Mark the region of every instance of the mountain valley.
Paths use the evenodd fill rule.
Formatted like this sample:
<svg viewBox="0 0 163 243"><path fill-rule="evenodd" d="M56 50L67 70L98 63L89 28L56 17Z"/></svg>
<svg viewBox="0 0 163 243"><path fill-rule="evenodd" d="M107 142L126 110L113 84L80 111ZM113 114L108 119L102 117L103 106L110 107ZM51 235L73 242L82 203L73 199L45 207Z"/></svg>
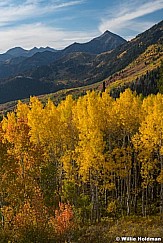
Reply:
<svg viewBox="0 0 163 243"><path fill-rule="evenodd" d="M109 90L115 90L116 87L123 86L123 84L135 82L142 76L151 71L159 68L161 62L162 56L163 30L163 20L157 24L128 42L122 38L108 31L100 36L84 44L75 43L62 50L55 50L51 48L34 48L28 51L21 48L14 48L0 55L0 103L2 103L30 97L30 95L40 95L52 93L64 89L71 89L95 84L96 87L98 82L106 81L106 86L110 86ZM97 89L101 89L102 85Z"/></svg>

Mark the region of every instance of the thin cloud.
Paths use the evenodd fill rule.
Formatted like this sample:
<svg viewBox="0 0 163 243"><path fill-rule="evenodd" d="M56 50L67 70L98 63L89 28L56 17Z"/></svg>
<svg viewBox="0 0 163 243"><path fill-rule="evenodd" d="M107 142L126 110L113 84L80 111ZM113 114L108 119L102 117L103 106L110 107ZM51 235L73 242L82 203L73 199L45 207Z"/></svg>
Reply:
<svg viewBox="0 0 163 243"><path fill-rule="evenodd" d="M133 22L137 23L136 19L159 10L163 8L163 0L157 0L153 1L149 1L145 3L144 3L140 1L135 1L131 3L133 4L128 4L127 2L122 6L119 9L113 10L112 14L111 14L103 19L102 19L98 29L102 32L103 32L107 29L111 30L112 31L119 31L122 27L124 28L125 27L129 28L129 27L134 29L134 25L132 26L131 24L135 23ZM150 26L151 22L149 24L141 22L142 26L142 28L139 24L139 28L140 26L142 31L143 30L143 26Z"/></svg>
<svg viewBox="0 0 163 243"><path fill-rule="evenodd" d="M64 9L68 7L69 7L81 4L85 1L83 0L79 0L66 2L60 1L51 1L50 4L42 1L36 0L30 1L32 0L28 0L21 4L12 4L11 1L7 1L7 3L3 0L0 4L0 26L2 27L8 25L17 21L30 20L31 17L36 18L40 16L47 15L50 13Z"/></svg>
<svg viewBox="0 0 163 243"><path fill-rule="evenodd" d="M88 41L92 38L96 36L97 36L97 32L91 32L93 33L88 32L72 31L67 31L60 29L50 27L45 25L41 23L34 23L36 24L23 25L10 29L4 30L0 30L1 42L0 52L2 53L14 46L20 46L26 49L30 49L37 45L37 47L44 46L42 47L49 46L50 46L56 49L61 49L72 43L72 41L79 42L83 41L84 42ZM71 38L74 37L75 35L75 38Z"/></svg>

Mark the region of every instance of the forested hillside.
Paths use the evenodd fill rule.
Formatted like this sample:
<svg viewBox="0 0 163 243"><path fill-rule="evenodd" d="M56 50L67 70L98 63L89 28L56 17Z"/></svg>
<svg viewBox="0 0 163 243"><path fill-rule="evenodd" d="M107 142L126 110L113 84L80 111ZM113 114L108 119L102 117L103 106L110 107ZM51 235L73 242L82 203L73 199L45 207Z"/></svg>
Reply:
<svg viewBox="0 0 163 243"><path fill-rule="evenodd" d="M113 97L118 97L120 93L121 92L125 90L126 88L130 88L132 90L137 92L137 94L141 94L144 96L146 96L150 94L155 94L159 91L158 82L157 82L160 78L161 74L160 70L162 69L161 64L161 63L163 59L163 46L161 45L151 45L141 55L126 67L105 80L105 86L109 88L110 92Z"/></svg>
<svg viewBox="0 0 163 243"><path fill-rule="evenodd" d="M128 89L115 100L106 92L100 93L90 92L74 101L70 95L57 106L50 100L44 105L35 97L31 97L29 104L18 103L16 110L7 114L1 122L0 127L0 211L1 223L0 230L1 242L100 242L114 242L109 240L115 231L120 233L119 225L113 226L112 219L127 216L147 216L158 215L157 223L161 226L159 219L163 214L163 95L159 93L155 95L151 95L143 99ZM95 239L89 241L88 232L83 239L80 230L83 226L96 224L104 219L111 223L109 230L110 236L105 231L105 239L99 240ZM153 234L152 229L147 232L148 236ZM105 230L101 228L98 237ZM132 235L138 235L137 230Z"/></svg>

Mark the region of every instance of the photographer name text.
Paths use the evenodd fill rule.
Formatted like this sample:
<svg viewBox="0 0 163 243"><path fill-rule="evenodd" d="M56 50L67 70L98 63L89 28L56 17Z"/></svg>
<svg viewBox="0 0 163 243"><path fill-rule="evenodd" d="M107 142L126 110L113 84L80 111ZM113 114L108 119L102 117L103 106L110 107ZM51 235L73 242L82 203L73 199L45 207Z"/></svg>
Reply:
<svg viewBox="0 0 163 243"><path fill-rule="evenodd" d="M142 237L140 236L136 237L126 236L128 237L124 236L120 236L122 237L116 237L116 241L127 242L125 241L130 242L161 242L162 240L162 238L160 237Z"/></svg>

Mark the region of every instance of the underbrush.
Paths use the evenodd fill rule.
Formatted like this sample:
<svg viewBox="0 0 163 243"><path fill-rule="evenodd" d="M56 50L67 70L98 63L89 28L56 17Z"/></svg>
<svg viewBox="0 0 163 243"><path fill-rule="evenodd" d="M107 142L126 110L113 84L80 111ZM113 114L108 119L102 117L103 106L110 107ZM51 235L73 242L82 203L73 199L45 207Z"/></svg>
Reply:
<svg viewBox="0 0 163 243"><path fill-rule="evenodd" d="M118 219L105 218L99 223L93 225L89 225L79 226L73 229L65 234L61 234L57 235L49 229L24 228L23 231L18 232L14 232L14 229L10 229L3 230L1 228L0 235L0 243L16 243L14 242L21 243L112 243L117 242L116 237L120 237L119 242L122 237L160 237L163 239L163 222L160 216L156 216L144 218L145 217L130 216L132 217L126 217L116 220ZM14 236L19 233L19 239Z"/></svg>

